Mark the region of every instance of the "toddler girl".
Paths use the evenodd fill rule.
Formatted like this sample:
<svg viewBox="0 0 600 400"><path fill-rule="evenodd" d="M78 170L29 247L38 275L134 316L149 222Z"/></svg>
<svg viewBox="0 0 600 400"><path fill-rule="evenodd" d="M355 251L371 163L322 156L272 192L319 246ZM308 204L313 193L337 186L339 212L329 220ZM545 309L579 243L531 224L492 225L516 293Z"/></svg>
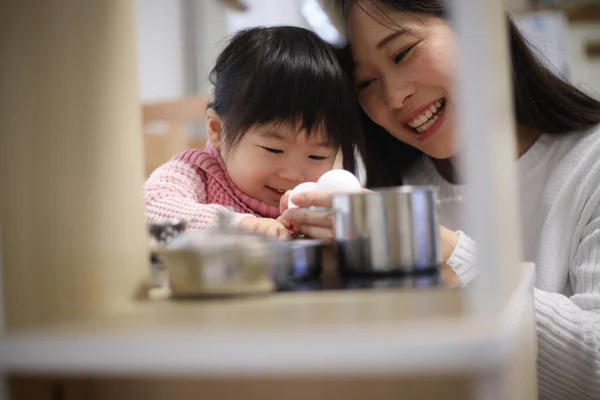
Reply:
<svg viewBox="0 0 600 400"><path fill-rule="evenodd" d="M206 115L206 125L209 140L205 150L191 150L181 153L155 171L144 185L146 216L150 222L176 218L185 220L191 230L215 225L218 212L227 208L233 211L232 223L249 231L273 237L288 238L289 232L277 219L280 214L279 203L282 195L302 182L315 181L325 172L332 169L337 153L351 154L357 134L358 114L351 86L329 46L308 30L297 27L251 28L236 34L218 58L210 76L214 89L213 101L209 104ZM354 157L344 157L344 169L355 170Z"/></svg>

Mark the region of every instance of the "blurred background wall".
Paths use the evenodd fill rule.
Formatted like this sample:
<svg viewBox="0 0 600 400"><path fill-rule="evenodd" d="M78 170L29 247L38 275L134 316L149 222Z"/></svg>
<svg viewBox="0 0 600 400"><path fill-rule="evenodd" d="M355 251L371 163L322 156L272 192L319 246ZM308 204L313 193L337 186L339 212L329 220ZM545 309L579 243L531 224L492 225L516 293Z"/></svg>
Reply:
<svg viewBox="0 0 600 400"><path fill-rule="evenodd" d="M147 166L148 173L167 160L175 153L189 147L202 147L205 141L203 108L210 91L209 73L228 36L243 28L260 25L289 25L306 26L300 11L301 0L246 0L249 10L245 12L227 10L216 0L137 0L139 87L143 108ZM587 91L600 97L600 1L520 0L507 0L507 5L521 29L546 64Z"/></svg>

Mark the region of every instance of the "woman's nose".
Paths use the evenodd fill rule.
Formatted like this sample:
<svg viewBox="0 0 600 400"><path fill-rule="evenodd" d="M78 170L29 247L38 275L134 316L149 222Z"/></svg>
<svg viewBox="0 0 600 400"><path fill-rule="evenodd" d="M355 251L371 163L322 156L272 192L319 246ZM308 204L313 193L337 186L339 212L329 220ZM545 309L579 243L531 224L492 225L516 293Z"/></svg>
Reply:
<svg viewBox="0 0 600 400"><path fill-rule="evenodd" d="M404 80L394 79L384 80L384 98L386 106L389 110L393 110L403 108L405 104L407 99L414 93L414 89L413 85Z"/></svg>

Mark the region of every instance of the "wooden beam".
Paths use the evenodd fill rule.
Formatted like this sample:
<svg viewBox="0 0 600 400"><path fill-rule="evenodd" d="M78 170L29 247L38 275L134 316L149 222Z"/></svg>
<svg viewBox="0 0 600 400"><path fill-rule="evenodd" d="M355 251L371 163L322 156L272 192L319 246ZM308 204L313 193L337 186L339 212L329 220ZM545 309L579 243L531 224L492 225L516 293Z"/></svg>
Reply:
<svg viewBox="0 0 600 400"><path fill-rule="evenodd" d="M585 22L596 22L600 21L600 3L595 5L577 6L567 7L564 9L566 14L569 21L570 22L580 23Z"/></svg>
<svg viewBox="0 0 600 400"><path fill-rule="evenodd" d="M585 53L588 58L600 58L600 39L596 40L595 40L587 42L585 46Z"/></svg>

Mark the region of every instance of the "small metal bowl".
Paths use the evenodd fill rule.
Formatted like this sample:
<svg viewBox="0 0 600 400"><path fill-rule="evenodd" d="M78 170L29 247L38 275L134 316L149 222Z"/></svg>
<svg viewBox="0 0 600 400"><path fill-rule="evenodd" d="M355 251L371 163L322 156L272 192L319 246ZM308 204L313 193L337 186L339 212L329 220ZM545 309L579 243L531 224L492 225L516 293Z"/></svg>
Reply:
<svg viewBox="0 0 600 400"><path fill-rule="evenodd" d="M272 269L274 270L272 274L275 282L279 288L287 288L292 284L299 282L304 282L319 278L323 269L326 242L315 239L298 239L285 242L281 242L274 246Z"/></svg>
<svg viewBox="0 0 600 400"><path fill-rule="evenodd" d="M254 235L230 226L228 215L224 213L219 216L218 226L197 231L184 232L166 243L155 248L157 256L167 269L172 295L178 297L243 295L272 292L276 287L271 275L272 257L272 241L260 236Z"/></svg>
<svg viewBox="0 0 600 400"><path fill-rule="evenodd" d="M184 232L185 232L187 224L184 220L173 219L150 223L148 226L148 232L150 236L150 272L149 283L151 288L167 287L169 280L167 270L154 250L155 249L166 245L172 240Z"/></svg>
<svg viewBox="0 0 600 400"><path fill-rule="evenodd" d="M213 250L188 248L163 250L158 253L168 269L171 290L173 295L177 297L246 295L271 292L276 288L270 273L270 254L268 246L260 243L243 245L239 248L217 249Z"/></svg>

